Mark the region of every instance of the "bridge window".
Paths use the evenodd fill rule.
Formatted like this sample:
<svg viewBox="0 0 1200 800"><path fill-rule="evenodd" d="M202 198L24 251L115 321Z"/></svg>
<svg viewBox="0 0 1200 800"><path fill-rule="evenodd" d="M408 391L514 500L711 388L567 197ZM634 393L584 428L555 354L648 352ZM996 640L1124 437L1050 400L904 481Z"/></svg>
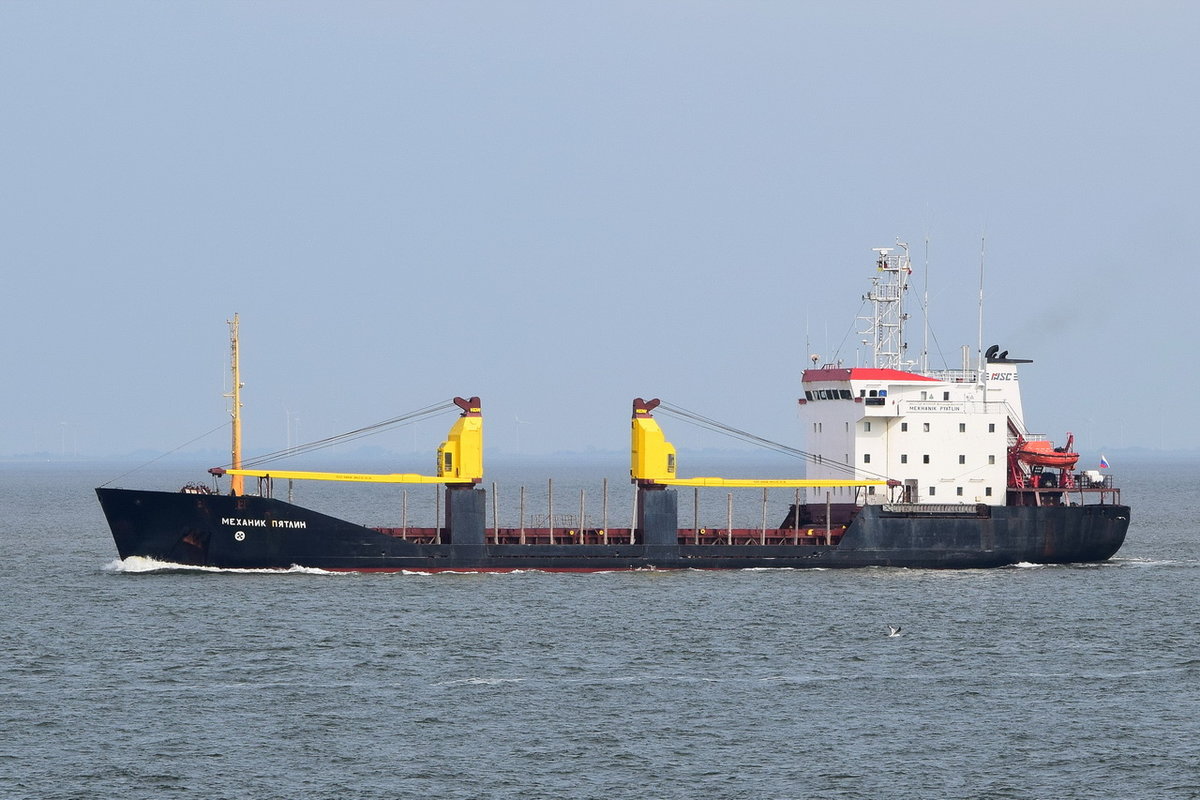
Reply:
<svg viewBox="0 0 1200 800"><path fill-rule="evenodd" d="M963 487L959 486L961 487L956 487L956 492L957 496L963 496Z"/></svg>
<svg viewBox="0 0 1200 800"><path fill-rule="evenodd" d="M924 454L926 455L923 455L923 463L925 464L929 464L930 462L930 457L928 454Z"/></svg>
<svg viewBox="0 0 1200 800"><path fill-rule="evenodd" d="M902 422L900 428L901 426L901 432L907 432L908 430L908 423L906 422Z"/></svg>
<svg viewBox="0 0 1200 800"><path fill-rule="evenodd" d="M929 489L929 495L933 497L936 493L936 487L934 486L930 486Z"/></svg>
<svg viewBox="0 0 1200 800"><path fill-rule="evenodd" d="M995 424L993 423L989 423L988 428L988 432L990 433L994 433L995 431Z"/></svg>
<svg viewBox="0 0 1200 800"><path fill-rule="evenodd" d="M992 486L985 487L985 495L988 496L992 496L992 488Z"/></svg>
<svg viewBox="0 0 1200 800"><path fill-rule="evenodd" d="M965 464L965 455L961 454L959 456L959 464Z"/></svg>
<svg viewBox="0 0 1200 800"><path fill-rule="evenodd" d="M925 432L929 432L931 428L929 422L925 422L924 424L923 422L923 431Z"/></svg>
<svg viewBox="0 0 1200 800"><path fill-rule="evenodd" d="M907 454L901 454L900 457L900 463L905 464L909 463L908 462L908 458Z"/></svg>
<svg viewBox="0 0 1200 800"><path fill-rule="evenodd" d="M966 423L959 423L959 432L961 433L965 433L966 431Z"/></svg>
<svg viewBox="0 0 1200 800"><path fill-rule="evenodd" d="M871 461L871 456L869 453L865 453L863 459L864 463L870 463Z"/></svg>
<svg viewBox="0 0 1200 800"><path fill-rule="evenodd" d="M864 426L863 428L864 432L870 432L871 430L871 423L872 422L868 421L863 422Z"/></svg>
<svg viewBox="0 0 1200 800"><path fill-rule="evenodd" d="M995 462L995 458L996 458L994 454L992 454L988 456L988 461L989 465L993 465L997 462Z"/></svg>

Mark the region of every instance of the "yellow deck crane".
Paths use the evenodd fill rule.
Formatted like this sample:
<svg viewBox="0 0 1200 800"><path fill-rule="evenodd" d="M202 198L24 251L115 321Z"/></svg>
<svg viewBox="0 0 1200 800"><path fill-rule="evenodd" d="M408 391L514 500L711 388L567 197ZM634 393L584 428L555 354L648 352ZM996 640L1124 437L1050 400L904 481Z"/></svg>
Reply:
<svg viewBox="0 0 1200 800"><path fill-rule="evenodd" d="M216 467L208 471L215 476L254 477L273 479L321 480L330 481L427 484L445 484L449 486L466 486L481 483L483 475L483 426L480 397L466 399L455 397L453 401L462 411L437 453L437 475L433 476L405 473L377 474L224 468ZM241 463L240 453L235 453L232 463L236 465Z"/></svg>
<svg viewBox="0 0 1200 800"><path fill-rule="evenodd" d="M661 486L723 487L734 488L783 488L861 486L893 486L899 483L892 480L786 479L737 479L714 477L678 478L676 470L677 464L675 447L667 439L651 412L661 404L659 399L645 400L638 398L633 401L631 450L631 477L633 482L646 487Z"/></svg>

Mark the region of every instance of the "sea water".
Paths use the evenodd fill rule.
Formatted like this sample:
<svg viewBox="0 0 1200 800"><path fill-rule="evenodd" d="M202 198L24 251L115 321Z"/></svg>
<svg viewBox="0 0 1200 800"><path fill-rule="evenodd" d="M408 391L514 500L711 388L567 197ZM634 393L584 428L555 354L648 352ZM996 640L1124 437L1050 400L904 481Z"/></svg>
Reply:
<svg viewBox="0 0 1200 800"><path fill-rule="evenodd" d="M1116 469L1134 519L1124 548L1106 564L944 572L906 569L697 571L582 574L330 574L317 571L211 572L119 560L91 489L123 471L112 465L5 465L0 488L0 798L21 798L605 798L1200 798L1200 635L1196 625L1200 584L1199 463L1146 461ZM509 472L528 481L530 514L549 492L544 479L557 474L554 506L577 514L583 486L587 515L601 514L601 479L610 475L610 526L627 526L621 469L581 459L536 473L527 465ZM312 484L296 489L297 502L371 524L396 524L405 507L419 525L433 494L386 494L382 501ZM166 489L198 476L159 466L121 484ZM517 493L512 485L500 489L509 523ZM723 525L727 498L722 494L708 511ZM681 490L681 525L691 512L689 490ZM739 513L758 519L752 498Z"/></svg>

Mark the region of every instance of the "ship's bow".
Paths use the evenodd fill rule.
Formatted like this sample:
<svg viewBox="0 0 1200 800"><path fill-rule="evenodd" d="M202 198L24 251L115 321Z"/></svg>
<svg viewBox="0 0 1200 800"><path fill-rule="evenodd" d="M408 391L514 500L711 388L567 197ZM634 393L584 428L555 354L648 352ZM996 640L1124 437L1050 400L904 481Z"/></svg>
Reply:
<svg viewBox="0 0 1200 800"><path fill-rule="evenodd" d="M210 495L120 489L98 488L96 492L121 558L144 557L172 563L202 565L206 563L208 528L203 522L209 515L206 503L213 499Z"/></svg>

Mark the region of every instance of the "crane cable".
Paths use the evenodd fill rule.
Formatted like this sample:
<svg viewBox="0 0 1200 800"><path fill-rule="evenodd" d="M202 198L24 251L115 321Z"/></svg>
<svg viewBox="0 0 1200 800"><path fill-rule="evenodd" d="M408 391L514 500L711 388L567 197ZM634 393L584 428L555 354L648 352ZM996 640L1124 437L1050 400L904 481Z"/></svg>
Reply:
<svg viewBox="0 0 1200 800"><path fill-rule="evenodd" d="M658 408L659 411L698 427L773 451L828 468L834 471L853 476L872 476L884 481L888 476L866 470L858 469L853 465L826 459L821 456L786 445L718 422L712 419L664 401Z"/></svg>
<svg viewBox="0 0 1200 800"><path fill-rule="evenodd" d="M454 403L446 400L406 414L333 436L266 454L242 461L242 468L254 468L267 463L289 457L313 452L380 433L394 427L416 423L454 407Z"/></svg>

